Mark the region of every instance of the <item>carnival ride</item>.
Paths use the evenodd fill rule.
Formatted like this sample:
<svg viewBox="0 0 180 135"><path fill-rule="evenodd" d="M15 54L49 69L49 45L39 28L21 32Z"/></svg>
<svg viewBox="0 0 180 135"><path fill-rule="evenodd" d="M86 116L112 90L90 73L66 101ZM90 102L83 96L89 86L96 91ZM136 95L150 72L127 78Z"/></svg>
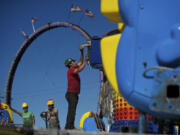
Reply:
<svg viewBox="0 0 180 135"><path fill-rule="evenodd" d="M180 72L179 68L180 64L179 41L180 25L179 23L180 19L178 14L180 1L160 0L143 1L135 0L116 0L111 3L107 0L101 0L101 11L103 15L107 17L109 21L117 23L120 30L124 24L124 27L122 33L117 34L101 39L101 48L103 67L108 78L114 89L121 92L123 96L129 103L137 108L144 113L148 113L160 121L163 120L168 121L169 125L179 125L180 113L179 114L180 106L179 102L180 100L180 79L179 81Z"/></svg>
<svg viewBox="0 0 180 135"><path fill-rule="evenodd" d="M179 82L179 71L180 59L178 42L179 44L179 27L178 23L179 21L177 12L180 10L178 6L180 1L176 0L172 2L168 0L165 1L161 0L158 1L154 0L150 2L138 2L138 0L119 1L119 4L112 3L111 6L107 9L108 0L101 0L101 11L111 21L117 22L119 25L125 25L123 32L103 39L101 41L101 47L103 66L110 82L115 89L119 89L124 97L128 100L128 102L141 110L149 113L155 116L178 119L180 117L179 112ZM111 61L113 61L113 67L106 64ZM113 69L114 74L110 76L109 71ZM110 51L104 50L108 47L108 49L115 48ZM149 26L149 20L154 22ZM115 54L112 58L109 54ZM168 23L163 23L165 21Z"/></svg>
<svg viewBox="0 0 180 135"><path fill-rule="evenodd" d="M103 15L107 17L110 21L118 23L118 30L101 38L92 38L88 33L78 26L67 22L60 22L50 23L34 31L25 41L21 46L14 59L10 68L5 90L5 101L7 104L11 104L11 94L14 76L19 62L27 49L36 38L48 30L60 27L70 27L80 32L88 42L80 47L88 47L88 54L90 57L90 65L94 68L98 69L102 74L101 78L102 84L100 96L100 110L104 110L103 115L109 118L109 122L113 125L111 119L115 121L116 126L123 127L137 127L139 133L145 132L154 133L151 131L147 131L147 125L143 124L143 120L151 121L150 122L152 128L155 119L157 123L157 127L164 129L161 122L165 122L169 127L173 127L175 125L180 125L179 121L180 119L180 95L180 83L179 79L180 73L179 69L180 63L179 43L180 23L179 25L180 18L178 13L180 9L179 7L180 1L176 0L172 1L168 0L153 0L149 1L129 0L116 0L111 3L107 0L101 0L101 11ZM156 131L156 133L164 133L160 131ZM145 114L149 114L152 116L146 115L145 119ZM172 133L172 131L168 131L167 133ZM137 108L136 110L133 106Z"/></svg>

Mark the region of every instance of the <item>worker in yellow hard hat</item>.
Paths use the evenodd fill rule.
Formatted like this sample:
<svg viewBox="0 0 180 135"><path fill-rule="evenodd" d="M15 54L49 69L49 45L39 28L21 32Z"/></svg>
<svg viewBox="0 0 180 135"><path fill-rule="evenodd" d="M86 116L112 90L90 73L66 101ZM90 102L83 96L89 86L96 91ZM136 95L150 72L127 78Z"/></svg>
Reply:
<svg viewBox="0 0 180 135"><path fill-rule="evenodd" d="M34 128L35 123L35 119L34 114L30 111L28 111L28 105L25 101L23 104L22 102L22 109L25 111L23 113L18 111L14 109L10 106L10 109L14 112L21 116L23 119L23 127L28 128Z"/></svg>
<svg viewBox="0 0 180 135"><path fill-rule="evenodd" d="M55 104L53 99L49 99L51 100L48 100L47 105L48 105L48 109L44 112L43 112L39 115L42 117L47 117L47 119L48 127L46 128L55 128L60 129L60 127L58 115L58 109L54 107L54 103Z"/></svg>

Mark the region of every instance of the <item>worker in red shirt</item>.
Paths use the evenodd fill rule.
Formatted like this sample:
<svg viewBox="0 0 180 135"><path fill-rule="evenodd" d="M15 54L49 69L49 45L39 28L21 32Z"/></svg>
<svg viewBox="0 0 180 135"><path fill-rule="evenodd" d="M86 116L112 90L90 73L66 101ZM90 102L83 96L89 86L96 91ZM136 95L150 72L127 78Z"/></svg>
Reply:
<svg viewBox="0 0 180 135"><path fill-rule="evenodd" d="M80 92L80 79L79 72L81 72L83 70L89 59L87 55L85 58L85 61L83 61L83 49L80 49L81 53L80 60L77 65L75 60L71 58L66 59L65 62L65 66L69 68L67 73L68 85L67 91L65 96L68 103L68 111L66 121L65 129L77 129L74 126L75 117L77 104L78 104L78 96Z"/></svg>

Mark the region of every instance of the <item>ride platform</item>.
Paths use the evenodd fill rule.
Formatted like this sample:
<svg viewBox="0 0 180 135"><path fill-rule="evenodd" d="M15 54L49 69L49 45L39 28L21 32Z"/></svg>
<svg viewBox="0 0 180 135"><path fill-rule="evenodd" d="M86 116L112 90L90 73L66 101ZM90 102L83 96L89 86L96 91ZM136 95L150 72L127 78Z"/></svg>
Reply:
<svg viewBox="0 0 180 135"><path fill-rule="evenodd" d="M130 135L139 135L135 133L116 133L100 132L102 133L90 132L79 131L73 130L65 130L49 129L38 129L28 130L21 128L14 128L4 127L0 127L0 135L125 135L123 134ZM140 134L143 135L152 135L150 134Z"/></svg>

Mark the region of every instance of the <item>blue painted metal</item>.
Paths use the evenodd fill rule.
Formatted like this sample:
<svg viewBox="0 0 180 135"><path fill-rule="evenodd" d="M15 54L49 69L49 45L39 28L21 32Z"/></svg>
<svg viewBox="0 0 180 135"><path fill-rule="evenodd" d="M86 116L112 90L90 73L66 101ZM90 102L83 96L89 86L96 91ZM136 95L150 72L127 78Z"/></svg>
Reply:
<svg viewBox="0 0 180 135"><path fill-rule="evenodd" d="M8 124L9 124L10 119L10 115L9 115L8 111L0 109L0 126L4 126Z"/></svg>
<svg viewBox="0 0 180 135"><path fill-rule="evenodd" d="M180 75L180 18L180 10L179 6L180 4L180 0L136 0L119 0L120 13L125 26L124 30L118 46L116 58L116 73L118 85L120 90L122 94L129 103L139 109L151 114L155 116L173 119L176 118L180 118L180 108L179 103L180 96L173 98L167 96L167 89L168 85L175 85L180 87L179 81ZM160 67L156 69L149 71L147 77L142 74L153 67ZM175 68L173 70L165 69L161 69L161 67ZM158 104L158 107L152 107L155 102ZM161 101L158 97L162 92L164 96L161 96ZM159 77L157 74L163 70ZM173 88L170 93L174 94ZM175 75L175 79L170 79ZM158 84L158 81L163 82ZM168 105L164 105L168 102ZM171 105L175 103L177 105ZM167 77L162 77L164 75ZM167 100L170 101L163 102Z"/></svg>
<svg viewBox="0 0 180 135"><path fill-rule="evenodd" d="M94 118L95 117L89 117L85 119L83 125L83 127L84 131L89 132L100 132L96 125Z"/></svg>
<svg viewBox="0 0 180 135"><path fill-rule="evenodd" d="M152 93L152 99L149 106L150 110L160 112L164 112L168 113L172 115L179 115L180 109L180 103L179 92L180 80L176 77L180 76L180 72L176 71L166 70L158 70L158 71L155 75L154 80L155 80L154 84L154 89L156 89L159 91L154 91L154 93ZM167 88L170 87L174 87L174 89L170 89ZM173 92L172 90L173 90L175 91ZM176 88L177 86L177 90ZM173 97L175 98L172 98Z"/></svg>
<svg viewBox="0 0 180 135"><path fill-rule="evenodd" d="M139 118L138 129L138 133L140 134L145 133L145 113L144 115L141 111L139 114Z"/></svg>
<svg viewBox="0 0 180 135"><path fill-rule="evenodd" d="M98 69L102 69L102 62L100 48L100 38L93 38L91 41L90 57L89 61L90 59L90 65L94 68Z"/></svg>
<svg viewBox="0 0 180 135"><path fill-rule="evenodd" d="M121 127L130 127L137 128L138 126L138 120L118 120L120 121L116 121L111 125L110 132L121 132Z"/></svg>
<svg viewBox="0 0 180 135"><path fill-rule="evenodd" d="M112 125L110 131L111 132L121 132L121 127L129 127L138 128L139 124L139 121L137 120L121 120L119 121L115 121ZM145 120L145 132L148 133L156 133L158 132L157 125L156 125L151 121Z"/></svg>

